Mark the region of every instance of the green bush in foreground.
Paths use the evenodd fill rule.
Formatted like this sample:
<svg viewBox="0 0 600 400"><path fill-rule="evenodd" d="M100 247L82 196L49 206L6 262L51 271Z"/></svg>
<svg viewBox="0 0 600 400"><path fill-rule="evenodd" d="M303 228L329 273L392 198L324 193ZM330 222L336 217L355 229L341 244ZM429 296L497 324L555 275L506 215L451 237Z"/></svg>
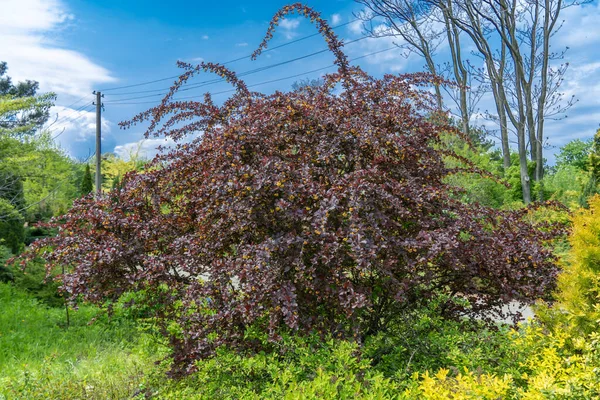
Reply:
<svg viewBox="0 0 600 400"><path fill-rule="evenodd" d="M596 332L578 335L564 329L555 329L536 323L517 331L507 329L482 329L477 323L445 321L436 316L434 308L422 310L384 334L373 337L361 348L355 343L331 338L284 336L275 352L239 354L221 347L214 358L197 362L198 372L179 380L168 379L166 375L170 361L164 358L169 350L149 332L140 334L132 319L119 305L115 305L115 314L110 321L103 314L91 326L86 323L99 312L95 307L83 306L72 314L71 327L64 328L64 310L43 307L29 295L7 284L0 284L0 393L0 399L304 399L592 399L600 397L600 335ZM249 339L264 340L263 333L248 331ZM158 366L152 361L164 359Z"/></svg>
<svg viewBox="0 0 600 400"><path fill-rule="evenodd" d="M590 208L575 215L569 262L560 278L558 301L553 308L539 307L540 319L515 330L505 326L494 329L475 321L454 321L441 318L439 307L447 302L443 298L407 315L384 332L364 338L362 346L354 342L315 335L304 337L282 333L282 340L274 344L268 342L267 334L259 329L246 331L246 339L272 347L272 352L236 352L221 346L214 357L196 362L197 372L178 380L169 379L166 374L171 366L168 348L150 329L141 334L139 328L153 312L136 303L144 293L130 293L114 306L115 313L110 320L103 314L91 326L86 323L100 312L95 307L83 306L72 315L72 326L65 328L64 310L44 307L29 294L10 285L0 283L0 399L336 399L516 399L531 400L554 399L600 399L600 329L598 325L598 266L600 242L599 196L590 200Z"/></svg>

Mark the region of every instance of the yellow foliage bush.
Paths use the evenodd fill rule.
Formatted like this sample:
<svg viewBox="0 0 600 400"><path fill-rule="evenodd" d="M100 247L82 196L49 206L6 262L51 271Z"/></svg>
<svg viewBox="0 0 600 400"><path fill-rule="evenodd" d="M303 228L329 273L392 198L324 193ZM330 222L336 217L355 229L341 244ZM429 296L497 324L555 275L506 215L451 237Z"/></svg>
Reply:
<svg viewBox="0 0 600 400"><path fill-rule="evenodd" d="M522 331L512 333L514 338L513 345L527 356L519 364L520 377L515 377L515 381L522 381L515 393L515 398L530 400L552 399L556 398L565 399L593 399L600 398L600 335L594 333L586 337L580 335L574 336L567 330L548 331L546 327L537 324L524 327Z"/></svg>
<svg viewBox="0 0 600 400"><path fill-rule="evenodd" d="M564 272L559 278L559 292L557 293L558 303L555 307L558 313L563 313L562 322L572 329L576 329L582 333L590 333L597 330L600 322L600 196L596 195L589 200L589 209L582 209L573 217L573 229L569 239L571 249L567 258ZM562 319L556 315L557 321Z"/></svg>
<svg viewBox="0 0 600 400"><path fill-rule="evenodd" d="M460 373L453 377L449 376L449 370L441 368L433 377L427 372L420 374L420 383L418 387L407 390L404 394L405 398L412 399L443 400L448 399L458 400L477 399L488 399L492 400L506 398L513 382L512 377L505 375L501 377L485 374L476 374L465 369L464 373ZM415 373L413 379L419 379L419 373Z"/></svg>
<svg viewBox="0 0 600 400"><path fill-rule="evenodd" d="M515 367L501 376L485 373L475 373L466 369L452 377L448 369L440 369L434 376L427 372L413 375L414 385L404 392L403 399L424 399L428 400L509 399L536 400L553 399L600 399L600 334L594 333L586 337L574 337L567 331L548 332L546 328L538 324L523 326L520 331L512 331L508 334L512 337L511 346L521 354L522 358L515 361Z"/></svg>

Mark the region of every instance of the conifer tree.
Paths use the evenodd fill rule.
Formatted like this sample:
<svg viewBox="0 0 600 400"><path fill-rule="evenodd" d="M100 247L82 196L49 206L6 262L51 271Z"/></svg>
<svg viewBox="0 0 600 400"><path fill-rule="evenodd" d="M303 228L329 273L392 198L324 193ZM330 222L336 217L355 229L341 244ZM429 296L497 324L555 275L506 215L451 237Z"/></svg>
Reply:
<svg viewBox="0 0 600 400"><path fill-rule="evenodd" d="M90 169L89 164L86 164L86 165L80 188L82 196L91 193L93 190L92 177Z"/></svg>

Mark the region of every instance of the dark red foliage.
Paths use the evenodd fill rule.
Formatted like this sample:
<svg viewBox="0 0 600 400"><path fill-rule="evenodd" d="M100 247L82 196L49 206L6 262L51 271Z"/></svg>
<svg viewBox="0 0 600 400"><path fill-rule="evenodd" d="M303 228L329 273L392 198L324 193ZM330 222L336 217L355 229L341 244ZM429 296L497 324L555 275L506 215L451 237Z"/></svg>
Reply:
<svg viewBox="0 0 600 400"><path fill-rule="evenodd" d="M180 332L170 333L176 367L189 372L195 360L211 356L219 345L250 349L255 343L244 338L248 326L261 327L276 341L282 328L303 333L318 331L346 335L377 331L396 314L415 307L438 293L471 299L471 310L448 306L448 315L496 309L513 300L527 302L545 295L553 286L557 272L552 254L543 244L554 235L523 222L524 211L501 211L461 203L443 179L451 172L445 165L440 136L453 128L429 121L432 99L425 87L434 79L424 74L393 76L375 79L348 65L340 42L316 12L296 4L278 13L273 22L294 9L310 17L320 28L337 59L339 71L326 77L322 87L268 95L253 93L227 69L216 64L180 65L187 69L173 89L172 94L199 70L218 72L236 86L239 91L221 106L214 104L208 94L203 102L172 100L171 94L158 106L138 116L124 126L150 120L148 134L186 140L174 150L157 158L145 173L127 175L122 187L96 200L89 198L78 201L69 213L51 223L60 230L58 236L34 243L31 255L47 249L48 268L58 264L72 267L62 280L68 293L99 303L128 291L145 289L162 303L156 315L165 325L177 321Z"/></svg>

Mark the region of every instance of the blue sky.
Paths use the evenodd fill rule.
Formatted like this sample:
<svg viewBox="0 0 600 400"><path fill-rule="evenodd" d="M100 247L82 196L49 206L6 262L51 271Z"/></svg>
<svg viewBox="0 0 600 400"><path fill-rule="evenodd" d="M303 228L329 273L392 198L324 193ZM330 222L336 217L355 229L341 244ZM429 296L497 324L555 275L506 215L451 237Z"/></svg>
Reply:
<svg viewBox="0 0 600 400"><path fill-rule="evenodd" d="M91 104L93 90L104 90L105 97L103 152L114 151L124 156L139 149L141 156L153 156L155 146L163 141L155 139L143 141L143 126L124 131L118 128L117 123L130 118L160 100L160 89L168 87L172 81L168 80L148 85L112 90L104 89L127 86L176 75L181 71L175 66L176 60L224 62L250 54L260 42L272 15L289 1L269 1L253 2L234 0L209 1L92 0L3 0L0 22L0 60L8 61L9 73L14 79L36 79L44 91L54 91L58 94L57 106L52 110L58 121L49 127L62 147L72 156L81 159L93 152L95 119ZM560 146L573 138L590 138L600 124L600 50L600 9L596 2L584 7L573 7L564 11L565 24L553 42L557 48L570 47L567 58L570 64L563 88L567 95L575 94L579 101L569 112L566 120L548 122L549 156ZM356 62L374 76L422 70L424 62L415 56L405 57L389 38L362 40L348 45L346 51L351 59L379 51ZM326 44L317 36L263 54L257 61L244 60L228 65L238 73L288 60L321 50ZM247 76L245 80L250 85L283 78L330 65L333 57L325 53ZM333 26L350 22L360 7L351 0L309 1ZM316 32L308 22L298 17L290 17L280 26L270 46L283 44ZM362 36L360 23L353 22L336 30L343 39L352 40ZM257 86L253 89L268 92L288 89L299 77ZM208 90L214 93L229 89L226 84L218 84L188 91L185 95L199 95ZM323 70L305 76L315 79ZM197 77L198 81L214 78L208 75ZM482 110L489 107L485 99L480 105ZM227 94L216 95L216 100L223 100Z"/></svg>

